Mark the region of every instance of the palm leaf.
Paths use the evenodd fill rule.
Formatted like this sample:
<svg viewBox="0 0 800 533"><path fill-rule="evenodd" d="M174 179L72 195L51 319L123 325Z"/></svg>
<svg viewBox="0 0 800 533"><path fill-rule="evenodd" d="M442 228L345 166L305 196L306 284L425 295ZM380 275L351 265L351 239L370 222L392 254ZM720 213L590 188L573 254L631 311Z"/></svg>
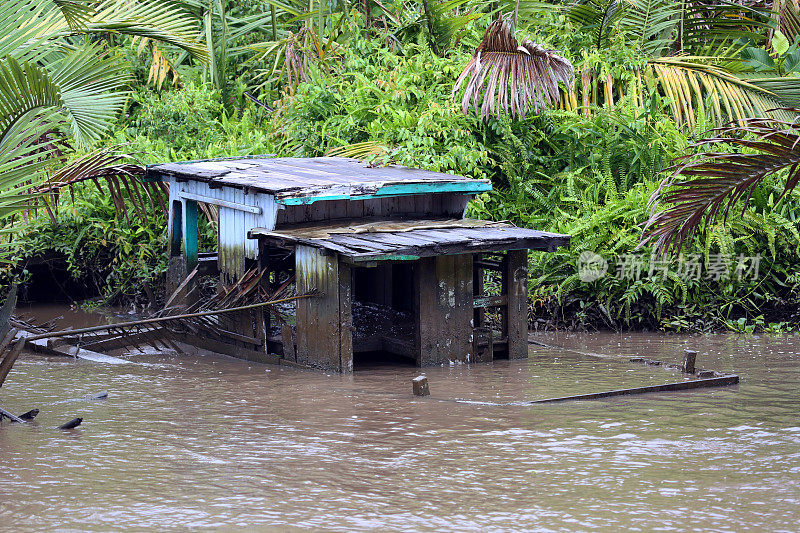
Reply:
<svg viewBox="0 0 800 533"><path fill-rule="evenodd" d="M773 8L778 14L779 28L782 33L788 38L790 42L794 42L797 37L800 37L800 0L775 0Z"/></svg>
<svg viewBox="0 0 800 533"><path fill-rule="evenodd" d="M681 12L680 3L672 1L658 0L629 0L624 11L621 16L620 25L622 29L638 37L639 48L649 55L655 57L659 57L668 53L673 41L673 32L678 25Z"/></svg>
<svg viewBox="0 0 800 533"><path fill-rule="evenodd" d="M652 195L649 203L651 210L640 245L653 244L656 251L664 253L673 248L679 249L685 240L702 224L709 225L721 212L725 217L733 205L741 198L748 199L756 186L769 175L788 168L788 176L783 195L796 187L800 179L800 124L767 118L751 118L739 123L731 123L714 130L715 136L701 141L694 147L701 147L703 152L680 157L673 161L672 172ZM744 153L713 151L714 147L738 146ZM662 211L662 204L672 204ZM790 109L792 113L800 112L798 109Z"/></svg>
<svg viewBox="0 0 800 533"><path fill-rule="evenodd" d="M678 45L678 51L699 54L707 45L740 40L758 43L764 42L766 33L772 28L770 9L754 5L749 5L745 2L738 3L728 0L714 0L714 2L690 1L681 2L682 12Z"/></svg>
<svg viewBox="0 0 800 533"><path fill-rule="evenodd" d="M205 62L209 59L208 49L196 37L197 33L196 22L184 12L167 2L161 2L133 0L103 0L97 8L93 16L84 29L85 33L117 33L148 38L176 46L186 51L199 60Z"/></svg>
<svg viewBox="0 0 800 533"><path fill-rule="evenodd" d="M582 31L587 31L592 34L595 45L598 49L608 44L608 38L616 23L622 16L624 12L624 0L578 0L564 8L564 12L567 19L581 27Z"/></svg>
<svg viewBox="0 0 800 533"><path fill-rule="evenodd" d="M800 80L795 77L779 77L768 74L746 73L748 74L742 74L742 78L749 83L769 92L773 94L775 99L779 102L781 106L796 108L800 108Z"/></svg>
<svg viewBox="0 0 800 533"><path fill-rule="evenodd" d="M497 20L489 25L476 52L457 80L452 93L455 98L465 80L467 82L462 100L462 111L467 115L471 104L478 113L478 102L482 101L479 115L485 120L488 116L506 113L513 117L524 117L531 107L538 113L549 106L557 105L560 101L559 82L571 88L573 71L572 64L555 50L548 50L528 40L519 43L511 33L509 25L499 13Z"/></svg>
<svg viewBox="0 0 800 533"><path fill-rule="evenodd" d="M649 62L652 73L665 93L669 97L672 114L677 122L692 127L696 124L696 116L708 116L715 124L723 124L731 120L739 120L767 115L769 110L780 107L777 95L764 88L737 77L726 70L711 64L698 62L713 59L690 56L680 56L666 58L654 59ZM789 111L778 110L776 117L790 121L793 116Z"/></svg>
<svg viewBox="0 0 800 533"><path fill-rule="evenodd" d="M93 2L40 0L3 0L0 10L0 57L10 55L18 59L32 59L31 54L45 53L56 39L79 34L104 34L113 33L144 37L174 45L190 53L200 61L208 61L208 49L196 39L197 31L195 21L184 12L169 3L135 0L103 0L98 3Z"/></svg>
<svg viewBox="0 0 800 533"><path fill-rule="evenodd" d="M38 186L42 179L44 170L54 163L55 147L52 145L42 145L38 141L41 137L52 125L52 121L47 117L33 115L22 128L18 125L10 129L0 142L0 232L4 232L7 220L10 216L28 207L35 197L30 188Z"/></svg>

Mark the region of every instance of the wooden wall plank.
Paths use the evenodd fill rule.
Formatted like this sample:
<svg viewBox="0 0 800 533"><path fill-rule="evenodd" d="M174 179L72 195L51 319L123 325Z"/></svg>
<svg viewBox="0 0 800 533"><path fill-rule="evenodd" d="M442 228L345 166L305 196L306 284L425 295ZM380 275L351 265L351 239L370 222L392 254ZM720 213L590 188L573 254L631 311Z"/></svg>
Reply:
<svg viewBox="0 0 800 533"><path fill-rule="evenodd" d="M455 306L448 322L452 324L453 343L451 347L451 356L462 362L473 362L474 309L473 282L473 258L472 254L453 255L454 265L455 297Z"/></svg>
<svg viewBox="0 0 800 533"><path fill-rule="evenodd" d="M414 310L415 318L415 349L419 366L442 364L454 361L470 362L473 358L473 293L472 254L450 256L441 256L433 258L423 258L415 262L414 290L415 294Z"/></svg>
<svg viewBox="0 0 800 533"><path fill-rule="evenodd" d="M339 335L340 333L339 346L340 372L351 373L353 370L353 331L352 302L353 294L352 271L351 266L346 263L340 261L338 266L339 306Z"/></svg>
<svg viewBox="0 0 800 533"><path fill-rule="evenodd" d="M527 334L528 290L527 283L528 267L526 250L516 250L507 252L507 258L505 265L504 279L507 283L506 289L508 297L507 316L506 315L508 344L508 353L509 359L520 359L528 357L528 349Z"/></svg>
<svg viewBox="0 0 800 533"><path fill-rule="evenodd" d="M340 306L339 267L337 255L324 255L322 250L301 245L296 248L296 265L297 289L299 293L317 290L320 294L316 297L297 300L297 362L325 370L342 371L340 356Z"/></svg>
<svg viewBox="0 0 800 533"><path fill-rule="evenodd" d="M415 337L414 342L417 361L417 366L426 366L444 363L440 355L437 337L442 335L442 321L439 311L437 289L438 283L436 277L436 259L432 258L422 258L414 263L414 307L413 312L415 323Z"/></svg>

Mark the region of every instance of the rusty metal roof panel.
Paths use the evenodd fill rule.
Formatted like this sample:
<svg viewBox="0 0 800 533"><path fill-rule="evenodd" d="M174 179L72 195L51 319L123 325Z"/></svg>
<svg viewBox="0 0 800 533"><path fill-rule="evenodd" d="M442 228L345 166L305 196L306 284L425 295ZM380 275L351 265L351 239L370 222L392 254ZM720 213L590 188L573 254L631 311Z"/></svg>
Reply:
<svg viewBox="0 0 800 533"><path fill-rule="evenodd" d="M508 223L464 219L460 220L428 220L378 221L370 223L297 227L274 231L257 228L249 232L252 238L261 237L282 243L301 244L331 250L355 262L363 262L385 260L412 260L420 258L441 255L527 249L552 251L561 246L569 245L570 236L516 227Z"/></svg>
<svg viewBox="0 0 800 533"><path fill-rule="evenodd" d="M305 204L321 200L375 198L439 192L450 192L472 194L491 190L490 180L477 180L458 175L427 171L394 165L375 167L355 159L334 157L292 158L251 157L240 159L224 159L151 165L147 169L145 180L159 180L172 177L182 180L203 181L214 185L248 189L274 194L277 202L288 205Z"/></svg>

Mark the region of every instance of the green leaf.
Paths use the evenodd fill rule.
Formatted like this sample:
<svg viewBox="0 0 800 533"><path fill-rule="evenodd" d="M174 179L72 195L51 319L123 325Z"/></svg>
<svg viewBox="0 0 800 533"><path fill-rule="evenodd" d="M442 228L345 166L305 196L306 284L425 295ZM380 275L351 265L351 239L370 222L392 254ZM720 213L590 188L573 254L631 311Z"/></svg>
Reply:
<svg viewBox="0 0 800 533"><path fill-rule="evenodd" d="M788 53L785 57L784 65L784 69L787 74L794 72L800 72L800 47Z"/></svg>
<svg viewBox="0 0 800 533"><path fill-rule="evenodd" d="M767 51L763 49L754 47L747 47L742 52L742 58L746 64L750 66L757 71L774 70L776 66L774 61Z"/></svg>
<svg viewBox="0 0 800 533"><path fill-rule="evenodd" d="M788 39L781 31L776 29L774 33L773 37L771 41L771 45L774 51L780 56L784 55L790 47L790 44Z"/></svg>

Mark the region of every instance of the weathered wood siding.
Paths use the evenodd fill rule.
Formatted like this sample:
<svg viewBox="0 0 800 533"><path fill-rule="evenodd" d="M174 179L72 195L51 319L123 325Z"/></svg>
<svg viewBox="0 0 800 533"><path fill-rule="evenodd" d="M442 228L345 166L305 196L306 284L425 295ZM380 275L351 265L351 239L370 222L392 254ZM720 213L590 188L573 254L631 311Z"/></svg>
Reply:
<svg viewBox="0 0 800 533"><path fill-rule="evenodd" d="M404 215L416 217L450 217L459 219L463 217L468 201L473 196L457 193L434 193L430 194L360 200L339 200L319 201L306 205L287 205L278 210L276 227L302 223L351 218L355 219L377 217L382 218Z"/></svg>
<svg viewBox="0 0 800 533"><path fill-rule="evenodd" d="M415 350L418 355L418 365L423 366L442 364L454 361L471 362L473 358L473 291L472 254L457 255L422 258L414 264L415 272Z"/></svg>
<svg viewBox="0 0 800 533"><path fill-rule="evenodd" d="M508 359L521 359L528 357L528 343L527 339L528 327L528 286L527 282L528 276L527 250L516 250L508 252L503 262L502 277L508 300L504 318L508 342Z"/></svg>
<svg viewBox="0 0 800 533"><path fill-rule="evenodd" d="M173 220L173 201L180 201L183 207L184 223L188 220L187 207L207 199L207 203L212 204L216 201L219 205L218 263L220 271L235 279L245 273L245 258L257 259L257 239L247 239L247 232L254 227L260 227L274 229L276 220L278 207L272 195L261 193L246 193L241 189L230 187L211 188L208 183L196 181L187 181L179 182L174 177L170 181L170 220ZM234 206L260 207L261 213L250 212ZM170 224L170 242L173 242L172 225ZM191 228L185 228L184 235L191 233Z"/></svg>
<svg viewBox="0 0 800 533"><path fill-rule="evenodd" d="M341 270L336 254L325 254L323 250L301 245L295 249L297 293L303 293L315 290L320 294L316 297L298 300L296 318L297 362L325 370L351 372L352 368L352 319L350 315L350 302L341 299L350 300L350 269L344 266Z"/></svg>

